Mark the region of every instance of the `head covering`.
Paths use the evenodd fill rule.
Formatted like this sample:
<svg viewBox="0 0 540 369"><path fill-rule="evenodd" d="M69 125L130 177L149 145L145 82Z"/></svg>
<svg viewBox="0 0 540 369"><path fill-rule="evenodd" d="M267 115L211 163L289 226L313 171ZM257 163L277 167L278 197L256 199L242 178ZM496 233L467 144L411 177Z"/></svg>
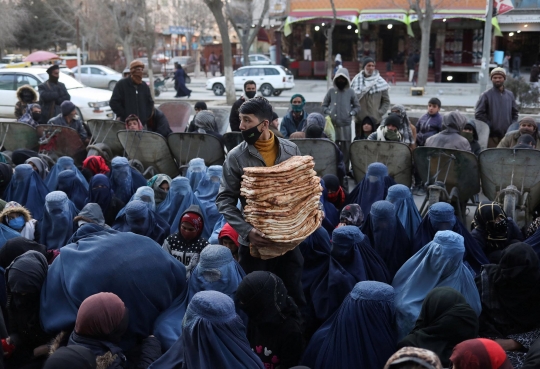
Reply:
<svg viewBox="0 0 540 369"><path fill-rule="evenodd" d="M193 205L183 213L180 221L180 225L185 222L190 224L190 225L194 227L194 228L197 233L197 237L200 237L203 231L204 225L204 220L200 213L198 212L194 212L190 211L190 208L193 207Z"/></svg>
<svg viewBox="0 0 540 369"><path fill-rule="evenodd" d="M88 191L81 181L77 178L76 173L71 170L65 170L60 172L58 176L58 184L55 190L64 192L68 197L74 204L77 209L81 209L84 207L85 201L88 196Z"/></svg>
<svg viewBox="0 0 540 369"><path fill-rule="evenodd" d="M430 350L437 354L441 361L443 366L447 368L450 363L449 359L452 353L454 346L465 340L477 337L479 327L478 318L475 312L460 293L449 287L439 287L430 291L423 302L421 311L412 333L405 337L398 345L402 347L407 346L419 347Z"/></svg>
<svg viewBox="0 0 540 369"><path fill-rule="evenodd" d="M129 68L130 68L130 72L135 69L135 68L140 67L144 68L145 66L143 62L137 59L131 62Z"/></svg>
<svg viewBox="0 0 540 369"><path fill-rule="evenodd" d="M113 293L102 292L90 296L85 299L80 306L77 315L74 331L79 335L108 341L119 342L120 336L124 333L127 328L127 321L123 325L127 311L124 303L118 296Z"/></svg>
<svg viewBox="0 0 540 369"><path fill-rule="evenodd" d="M371 57L365 57L362 61L362 63L364 67L369 63L375 63L375 60Z"/></svg>
<svg viewBox="0 0 540 369"><path fill-rule="evenodd" d="M68 100L62 102L60 107L61 107L62 116L66 116L72 113L76 108L75 104Z"/></svg>
<svg viewBox="0 0 540 369"><path fill-rule="evenodd" d="M331 249L331 242L328 232L322 227L320 227L309 236L298 246L302 254L304 261L302 272L302 286L306 300L311 300L311 294L310 290L313 283L319 279L321 275L328 273L329 264Z"/></svg>
<svg viewBox="0 0 540 369"><path fill-rule="evenodd" d="M450 230L460 235L464 238L465 250L464 260L467 261L476 274L478 274L482 265L490 263L484 252L470 233L454 215L454 208L449 204L444 202L440 202L432 205L429 209L428 213L424 218L420 224L413 239L413 252L416 252L427 244L432 241L437 231Z"/></svg>
<svg viewBox="0 0 540 369"><path fill-rule="evenodd" d="M28 209L34 217L34 219L41 220L43 216L43 205L45 201L45 197L49 192L49 190L40 177L29 164L21 164L16 167L14 175L4 193L3 198L6 201L15 201Z"/></svg>
<svg viewBox="0 0 540 369"><path fill-rule="evenodd" d="M66 156L64 156L59 158L54 166L52 167L50 172L45 181L45 183L49 189L53 190L57 188L58 182L58 176L62 171L67 170L72 170L80 180L84 187L88 190L89 186L87 181L83 174L79 171L77 167L75 166L73 158Z"/></svg>
<svg viewBox="0 0 540 369"><path fill-rule="evenodd" d="M146 204L149 210L156 211L156 207L154 197L154 190L148 186L145 185L138 188L137 190L129 200L128 204L135 200L141 201ZM124 207L117 214L116 218L120 218L124 215L126 211L126 207Z"/></svg>
<svg viewBox="0 0 540 369"><path fill-rule="evenodd" d="M195 295L188 306L182 325L182 333L184 364L189 368L211 369L216 368L264 368L262 363L250 347L245 334L245 328L241 320L235 311L235 305L231 298L217 291L202 291Z"/></svg>
<svg viewBox="0 0 540 369"><path fill-rule="evenodd" d="M43 369L97 369L96 355L86 347L75 345L71 346L65 346L58 349L48 358L43 367Z"/></svg>
<svg viewBox="0 0 540 369"><path fill-rule="evenodd" d="M73 203L70 201L65 193L61 191L53 191L46 196L45 201L45 209L43 219L40 223L40 243L46 246L48 250L55 249L59 249L67 244L67 242L76 229L74 218L78 215L78 211Z"/></svg>
<svg viewBox="0 0 540 369"><path fill-rule="evenodd" d="M463 237L453 231L438 231L435 236L434 240L425 246L405 263L396 274L392 283L396 292L397 321L400 339L406 336L412 330L421 310L422 304L427 294L435 287L450 287L461 293L478 316L481 310L480 298L474 281L474 277L470 270L463 263L463 255L465 251Z"/></svg>
<svg viewBox="0 0 540 369"><path fill-rule="evenodd" d="M19 294L39 294L47 275L48 267L47 261L44 255L36 251L30 251L26 252L20 256L16 257L6 271L6 278L9 289L11 292Z"/></svg>
<svg viewBox="0 0 540 369"><path fill-rule="evenodd" d="M443 117L443 121L442 126L443 130L445 129L449 129L453 130L457 132L461 132L466 124L467 123L467 119L464 115L457 111L451 111L453 112L446 113Z"/></svg>
<svg viewBox="0 0 540 369"><path fill-rule="evenodd" d="M506 72L504 68L498 67L496 68L494 68L490 73L490 79L495 75L500 75L504 77L505 80L506 78Z"/></svg>
<svg viewBox="0 0 540 369"><path fill-rule="evenodd" d="M305 104L305 99L303 95L296 93L298 94L292 94L294 95L290 98L290 102L292 105L292 101L296 98L298 97L301 98L303 104L304 102Z"/></svg>
<svg viewBox="0 0 540 369"><path fill-rule="evenodd" d="M400 132L402 132L409 128L410 123L409 119L407 115L405 106L404 106L400 104L396 104L392 106L390 110L391 112L398 111L398 116L400 119L400 126L397 128L400 128Z"/></svg>
<svg viewBox="0 0 540 369"><path fill-rule="evenodd" d="M160 204L160 203L164 201L167 195L168 191L163 190L160 186L166 181L169 185L169 189L171 184L172 180L168 175L164 174L157 174L152 177L146 184L154 190L154 195L156 206Z"/></svg>
<svg viewBox="0 0 540 369"><path fill-rule="evenodd" d="M199 158L195 158L190 160L186 175L189 180L189 182L194 193L196 191L200 181L204 176L207 169L203 159Z"/></svg>
<svg viewBox="0 0 540 369"><path fill-rule="evenodd" d="M314 125L323 129L324 130L326 123L326 121L323 115L315 112L316 113L311 113L307 116L306 121L306 123L304 127L304 132L308 130L306 129Z"/></svg>
<svg viewBox="0 0 540 369"><path fill-rule="evenodd" d="M313 284L311 288L312 299L316 317L322 321L328 319L339 307L343 300L352 289L357 282L368 280L374 280L389 283L391 278L384 262L369 243L369 239L355 226L343 226L334 230L332 237L332 246L328 269Z"/></svg>
<svg viewBox="0 0 540 369"><path fill-rule="evenodd" d="M161 245L169 234L170 225L162 218L156 215L154 211L150 210L147 203L139 200L132 200L124 207L125 214L117 218L112 228L122 232L131 232L148 237Z"/></svg>
<svg viewBox="0 0 540 369"><path fill-rule="evenodd" d="M404 347L399 350L389 358L384 368L385 369L390 369L398 367L405 363L411 363L426 369L443 369L439 358L434 352L424 349L413 347Z"/></svg>
<svg viewBox="0 0 540 369"><path fill-rule="evenodd" d="M388 190L388 194L386 200L394 204L396 209L396 213L410 240L412 241L417 230L422 220L421 216L415 203L411 192L409 188L401 184L392 185Z"/></svg>
<svg viewBox="0 0 540 369"><path fill-rule="evenodd" d="M492 340L481 338L477 338L464 341L456 345L450 358L455 368L480 369L513 369L512 365L507 357L506 353L498 343Z"/></svg>
<svg viewBox="0 0 540 369"><path fill-rule="evenodd" d="M194 109L205 110L207 110L207 104L203 101L199 101L194 105Z"/></svg>
<svg viewBox="0 0 540 369"><path fill-rule="evenodd" d="M369 165L365 177L350 193L346 198L345 204L357 203L361 206L363 214L369 214L372 204L377 201L386 199L388 188L396 183L392 178L388 176L388 169L384 164L375 162Z"/></svg>
<svg viewBox="0 0 540 369"><path fill-rule="evenodd" d="M326 138L323 131L324 129L317 125L316 124L312 124L312 125L306 128L305 134L305 138L313 139L313 138L317 139L318 138Z"/></svg>
<svg viewBox="0 0 540 369"><path fill-rule="evenodd" d="M92 223L97 224L103 227L109 228L109 226L105 224L105 219L101 209L99 205L95 203L87 203L79 213L74 219L75 222L83 221L87 223Z"/></svg>
<svg viewBox="0 0 540 369"><path fill-rule="evenodd" d="M100 156L88 156L83 162L83 168L89 169L92 173L93 175L100 174L106 174L110 172L110 170L106 163L104 158Z"/></svg>
<svg viewBox="0 0 540 369"><path fill-rule="evenodd" d="M234 259L229 249L220 245L208 245L201 251L199 262L190 276L188 284L189 288L188 301L197 293L201 291L217 291L225 294L234 299L235 294L240 283L245 275L244 271Z"/></svg>
<svg viewBox="0 0 540 369"><path fill-rule="evenodd" d="M59 70L60 68L57 64L53 64L53 65L49 67L46 71L47 74L51 75L51 73L55 70Z"/></svg>
<svg viewBox="0 0 540 369"><path fill-rule="evenodd" d="M170 232L171 234L177 232L182 214L192 205L198 205L200 208L200 202L194 195L188 178L184 177L176 177L171 182L169 191L165 199L157 208L157 214L171 225Z"/></svg>
<svg viewBox="0 0 540 369"><path fill-rule="evenodd" d="M35 165L37 169L37 172L41 178L41 179L45 180L49 172L48 167L41 158L37 157L30 157L32 158L28 158L25 162L25 164L29 164L31 163Z"/></svg>
<svg viewBox="0 0 540 369"><path fill-rule="evenodd" d="M36 251L40 253L45 256L47 256L46 247L32 240L22 237L16 237L6 241L6 242L2 248L0 248L0 268L6 269L14 260L14 259L28 251Z"/></svg>
<svg viewBox="0 0 540 369"><path fill-rule="evenodd" d="M218 237L220 240L225 237L227 237L231 239L235 244L238 248L240 246L239 243L238 239L239 235L229 223L226 223L221 230Z"/></svg>
<svg viewBox="0 0 540 369"><path fill-rule="evenodd" d="M383 121L383 126L386 126L391 125L397 128L398 130L402 128L401 117L400 117L397 115L393 114L389 114L387 118Z"/></svg>
<svg viewBox="0 0 540 369"><path fill-rule="evenodd" d="M335 192L340 188L340 184L339 180L336 175L328 174L322 177L324 181L325 185L327 189L332 191Z"/></svg>
<svg viewBox="0 0 540 369"><path fill-rule="evenodd" d="M496 335L506 336L511 334L524 333L532 330L539 326L540 320L538 313L540 309L540 276L539 259L532 247L524 243L515 243L502 251L502 256L498 265L490 264L483 267L479 288L483 310L481 319L498 331Z"/></svg>
<svg viewBox="0 0 540 369"><path fill-rule="evenodd" d="M125 120L125 123L126 129L129 129L128 125L128 121L129 122L134 120L137 121L137 130L141 131L144 129L143 125L140 120L138 116L134 114L130 114Z"/></svg>
<svg viewBox="0 0 540 369"><path fill-rule="evenodd" d="M331 234L336 227L339 223L339 213L337 209L333 203L329 201L328 196L328 191L326 187L325 183L322 178L320 181L321 186L323 189L320 199L320 201L323 206L324 213L324 217L322 222L322 226Z"/></svg>
<svg viewBox="0 0 540 369"><path fill-rule="evenodd" d="M11 166L9 164L0 162L0 198L4 198L4 192L8 186L13 176L13 170Z"/></svg>
<svg viewBox="0 0 540 369"><path fill-rule="evenodd" d="M96 174L91 180L90 187L87 199L84 201L87 203L97 203L100 207L104 215L107 214L109 207L113 197L113 192L111 188L110 182L108 177L102 174Z"/></svg>
<svg viewBox="0 0 540 369"><path fill-rule="evenodd" d="M127 159L123 157L114 157L111 163L111 171L109 175L112 189L116 197L118 197L122 202L127 203L139 187L146 185L146 180L141 173L131 167Z"/></svg>
<svg viewBox="0 0 540 369"><path fill-rule="evenodd" d="M24 149L18 149L13 151L11 156L11 160L14 165L25 164L26 160L32 157L39 157L39 153L35 151L22 148Z"/></svg>
<svg viewBox="0 0 540 369"><path fill-rule="evenodd" d="M492 249L496 249L501 250L508 245L508 223L509 221L502 207L497 202L481 201L474 215L474 226L483 233L485 234L485 244L489 246Z"/></svg>
<svg viewBox="0 0 540 369"><path fill-rule="evenodd" d="M366 221L362 226L362 232L369 238L371 246L374 248L384 261L392 278L399 269L412 255L412 245L396 213L396 210L393 204L384 200L375 202L372 206L371 210L366 219Z"/></svg>
<svg viewBox="0 0 540 369"><path fill-rule="evenodd" d="M350 204L345 206L342 210L340 214L340 223L344 223L347 225L351 225L361 227L364 221L364 215L361 208L359 204Z"/></svg>
<svg viewBox="0 0 540 369"><path fill-rule="evenodd" d="M194 122L195 126L199 128L199 132L203 133L214 132L218 132L217 124L216 119L212 111L206 110L202 110L196 114L194 118ZM201 132L201 130L204 131L205 132Z"/></svg>
<svg viewBox="0 0 540 369"><path fill-rule="evenodd" d="M395 352L396 344L394 293L394 289L387 284L373 281L364 281L356 284L340 306L338 312L325 322L312 338L303 356L302 364L314 369L339 368L382 368L390 356Z"/></svg>
<svg viewBox="0 0 540 369"><path fill-rule="evenodd" d="M221 179L223 175L223 168L219 165L214 165L209 167L203 177L200 181L196 191L194 193L195 196L199 201L205 220L205 230L203 235L207 240L211 235L214 227L221 216L218 210L215 202L219 189Z"/></svg>

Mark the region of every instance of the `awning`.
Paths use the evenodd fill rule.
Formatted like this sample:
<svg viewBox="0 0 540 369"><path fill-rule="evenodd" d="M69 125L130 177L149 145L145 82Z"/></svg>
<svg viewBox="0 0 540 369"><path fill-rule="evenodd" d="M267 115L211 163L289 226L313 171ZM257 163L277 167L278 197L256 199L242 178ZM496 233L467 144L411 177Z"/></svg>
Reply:
<svg viewBox="0 0 540 369"><path fill-rule="evenodd" d="M261 42L265 42L269 43L270 41L267 33L265 29L261 27L258 32L257 36L257 40Z"/></svg>
<svg viewBox="0 0 540 369"><path fill-rule="evenodd" d="M298 22L315 20L320 19L333 19L333 11L330 9L312 9L296 9L298 10L291 11L289 15L286 20L284 27L284 35L287 36L292 33L291 24ZM340 9L336 11L336 19L342 21L358 25L358 10L354 9Z"/></svg>

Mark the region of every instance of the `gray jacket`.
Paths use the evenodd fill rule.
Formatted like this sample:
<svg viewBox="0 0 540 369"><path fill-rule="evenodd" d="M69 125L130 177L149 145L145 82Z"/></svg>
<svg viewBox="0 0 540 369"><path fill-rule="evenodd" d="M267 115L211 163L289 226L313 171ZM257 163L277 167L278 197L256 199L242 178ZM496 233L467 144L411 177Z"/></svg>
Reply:
<svg viewBox="0 0 540 369"><path fill-rule="evenodd" d="M475 108L475 119L482 121L488 124L490 131L490 137L494 137L503 138L511 124L517 123L519 110L518 109L513 93L505 88L502 92L494 87L481 94Z"/></svg>
<svg viewBox="0 0 540 369"><path fill-rule="evenodd" d="M72 120L69 125L61 113L55 117L50 119L47 124L62 126L66 126L76 130L80 137L83 141L87 139L87 133L83 125L82 121L78 120Z"/></svg>
<svg viewBox="0 0 540 369"><path fill-rule="evenodd" d="M216 200L216 206L225 219L239 234L239 242L243 245L249 245L248 235L254 227L245 221L242 212L236 207L239 199L243 209L246 204L246 199L240 195L242 176L244 173L243 168L248 167L261 167L266 166L264 160L254 145L249 145L244 141L228 153L223 166L223 173L218 194ZM301 155L300 151L295 144L287 140L275 137L279 142L279 150L275 164L278 164L292 157Z"/></svg>
<svg viewBox="0 0 540 369"><path fill-rule="evenodd" d="M450 149L456 149L466 151L471 151L471 147L469 141L464 137L460 133L467 122L465 117L460 112L450 112L444 116L442 125L443 131L428 138L425 145L427 147L434 147Z"/></svg>
<svg viewBox="0 0 540 369"><path fill-rule="evenodd" d="M350 87L350 80L348 70L344 68L339 68L334 78L334 87L329 89L323 101L322 106L323 113L330 116L336 132L336 141L351 141L351 117L357 115L360 111L360 106L355 93ZM346 78L348 82L347 87L342 90L338 89L335 84L336 79L341 76Z"/></svg>

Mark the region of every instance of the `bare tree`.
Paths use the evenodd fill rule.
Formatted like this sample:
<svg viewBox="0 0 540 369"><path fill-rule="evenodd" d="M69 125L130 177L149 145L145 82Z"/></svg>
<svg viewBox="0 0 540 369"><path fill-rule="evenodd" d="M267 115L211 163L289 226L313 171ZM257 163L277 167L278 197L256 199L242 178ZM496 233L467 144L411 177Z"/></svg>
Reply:
<svg viewBox="0 0 540 369"><path fill-rule="evenodd" d="M122 45L126 61L126 65L129 65L133 59L133 46L135 37L140 28L139 19L141 7L136 4L122 0L97 0L104 2L109 13L117 43Z"/></svg>
<svg viewBox="0 0 540 369"><path fill-rule="evenodd" d="M327 70L327 91L332 85L332 72L333 68L332 64L333 42L333 32L335 27L337 15L336 9L335 5L334 0L330 0L331 8L332 6L333 16L330 28L324 33L327 39L328 47L328 52L326 64Z"/></svg>
<svg viewBox="0 0 540 369"><path fill-rule="evenodd" d="M223 0L204 0L204 3L207 5L214 16L222 39L223 57L225 77L226 87L226 103L232 105L236 99L233 75L232 56L232 49L228 31L229 31L227 20L223 11Z"/></svg>
<svg viewBox="0 0 540 369"><path fill-rule="evenodd" d="M0 58L4 49L5 48L16 44L17 40L16 34L21 29L21 25L27 22L29 15L26 9L22 7L19 7L11 1L4 0L0 1L0 6L2 9L0 12Z"/></svg>
<svg viewBox="0 0 540 369"><path fill-rule="evenodd" d="M153 70L153 56L155 48L155 34L153 22L151 21L150 14L153 10L147 6L147 0L136 0L141 2L140 5L143 11L144 16L143 20L144 22L144 32L142 36L142 41L146 49L148 61L148 67L149 85L151 93L152 99L155 99L154 79Z"/></svg>
<svg viewBox="0 0 540 369"><path fill-rule="evenodd" d="M263 7L260 15L257 24L254 24L254 8L253 10L254 0L237 0L233 2L226 0L227 12L230 21L237 34L242 46L244 65L246 66L250 65L249 58L249 50L258 34L265 16L268 12L269 6L269 0L264 0Z"/></svg>

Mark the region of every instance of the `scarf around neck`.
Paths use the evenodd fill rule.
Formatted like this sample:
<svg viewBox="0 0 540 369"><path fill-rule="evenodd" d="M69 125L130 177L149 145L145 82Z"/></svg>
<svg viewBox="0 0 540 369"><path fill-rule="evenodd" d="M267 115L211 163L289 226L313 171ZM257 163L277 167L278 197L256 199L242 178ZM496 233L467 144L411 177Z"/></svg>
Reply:
<svg viewBox="0 0 540 369"><path fill-rule="evenodd" d="M356 94L361 96L359 100L366 94L374 95L373 94L385 91L389 89L389 85L380 75L378 71L374 71L372 75L368 77L365 77L364 70L355 77L356 82L353 80L352 84L354 88Z"/></svg>

